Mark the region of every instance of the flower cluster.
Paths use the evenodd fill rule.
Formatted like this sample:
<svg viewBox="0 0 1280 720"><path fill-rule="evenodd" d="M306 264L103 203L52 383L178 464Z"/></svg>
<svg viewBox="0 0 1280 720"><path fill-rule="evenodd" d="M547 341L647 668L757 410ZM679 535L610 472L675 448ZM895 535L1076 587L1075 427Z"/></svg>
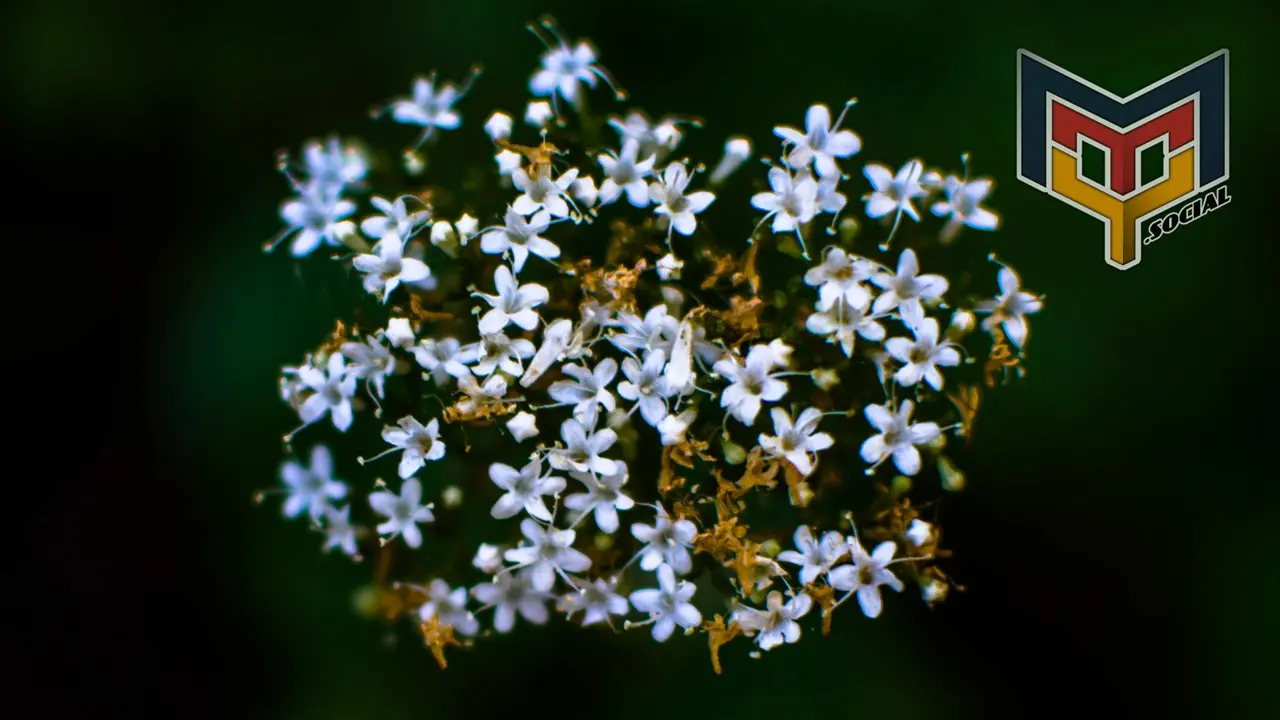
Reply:
<svg viewBox="0 0 1280 720"><path fill-rule="evenodd" d="M548 47L529 82L528 144L517 144L513 116L496 110L483 125L497 166L484 186L446 192L366 162L360 150L337 139L306 147L304 177L282 165L297 196L281 208L294 257L328 246L374 302L357 316L378 318L371 333L343 323L296 367L283 368L279 391L301 421L286 445L307 441L309 465L290 459L281 468L285 517L307 517L327 537L323 546L356 558L375 552L384 558L366 600L389 620L411 617L443 667L445 648L561 614L575 622L621 630L643 627L660 643L680 631L706 634L717 673L720 646L737 636L750 637L761 651L799 640L804 623L820 616L824 635L835 611L851 598L869 619L882 614L882 588L900 592L913 583L930 606L957 586L942 570L937 505L913 502L917 489L959 490L965 481L947 437L969 438L983 393L1022 374L1029 316L1041 309L1042 298L1023 289L1019 275L992 256L990 287L959 287L942 272L963 229L995 231L999 218L984 206L992 181L943 172L913 158L899 168L865 164L864 215L885 225L883 241L863 251L857 220L843 215L860 181L845 171L864 147L845 121L853 100L835 117L824 103L808 107L803 127L777 126L778 157L758 177L742 171L753 147L747 137L729 136L713 173L673 156L692 123L672 117L654 123L639 110L591 123L585 99L602 81L622 97L590 44L569 42L551 21L533 27ZM461 87L420 78L411 96L385 107L392 120L424 128L406 157L405 175L415 176L449 131L463 132L459 110L475 74ZM361 469L397 462L392 486L378 478L366 494L337 479L325 432L352 436ZM369 214L355 223L356 203L347 197L369 177L413 186L402 195L369 198ZM461 528L465 506L476 506L494 522ZM795 517L781 528L766 521L781 504ZM875 491L871 506L848 510L869 488ZM944 220L925 232L921 207ZM583 152L594 146L612 129L612 149ZM889 465L896 471L887 483L873 477ZM889 249L900 233L914 246Z"/></svg>

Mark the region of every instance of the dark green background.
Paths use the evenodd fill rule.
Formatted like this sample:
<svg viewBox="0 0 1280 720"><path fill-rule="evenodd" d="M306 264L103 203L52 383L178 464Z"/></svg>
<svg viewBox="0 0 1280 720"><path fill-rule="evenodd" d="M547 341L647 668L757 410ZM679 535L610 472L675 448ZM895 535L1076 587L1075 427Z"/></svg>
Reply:
<svg viewBox="0 0 1280 720"><path fill-rule="evenodd" d="M1269 452L1274 414L1275 15L1261 3L861 3L841 2L450 3L222 2L189 7L81 2L16 7L2 26L10 182L5 239L10 253L6 371L9 421L26 429L10 450L8 522L20 528L6 601L21 630L4 643L14 686L42 704L41 716L73 717L152 707L171 717L335 718L506 717L535 712L571 717L766 717L798 712L900 718L1038 717L1083 712L1162 717L1274 717L1280 710L1274 688L1278 494ZM999 183L991 202L1006 222L990 242L1049 303L1033 323L1029 378L1019 390L992 396L969 465L970 489L946 507L952 571L970 590L935 612L896 597L878 622L837 619L835 632L751 661L730 645L724 678L712 676L702 639L677 639L660 648L643 637L529 628L455 656L445 674L413 640L389 648L379 627L350 613L350 592L369 571L316 553L319 538L248 502L253 490L274 484L282 434L294 419L276 400L275 374L320 337L352 295L322 291L283 256L261 256L286 188L273 166L274 152L335 130L397 149L410 131L371 123L364 113L433 67L454 78L480 60L487 72L462 109L471 136L496 104L515 111L541 48L522 26L545 10L602 48L602 60L650 113L699 113L708 123L688 148L710 160L724 135L744 132L764 144L776 122L798 123L807 104L861 98L849 120L866 144L859 160L897 164L914 154L947 166L962 150ZM1102 262L1099 223L1015 180L1015 50L1023 47L1124 95L1225 46L1231 50L1231 205L1147 248L1140 266L1121 273Z"/></svg>

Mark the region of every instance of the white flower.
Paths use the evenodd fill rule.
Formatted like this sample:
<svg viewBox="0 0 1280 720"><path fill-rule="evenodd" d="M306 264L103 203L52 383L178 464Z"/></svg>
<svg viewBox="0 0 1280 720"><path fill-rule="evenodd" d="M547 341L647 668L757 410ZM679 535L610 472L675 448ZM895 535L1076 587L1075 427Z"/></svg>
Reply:
<svg viewBox="0 0 1280 720"><path fill-rule="evenodd" d="M512 323L523 330L533 330L538 324L539 316L533 308L543 305L549 298L549 293L544 286L533 283L518 285L510 269L503 265L496 269L494 278L497 295L475 294L487 302L491 307L479 321L479 331L483 334L497 333Z"/></svg>
<svg viewBox="0 0 1280 720"><path fill-rule="evenodd" d="M648 424L656 428L668 415L666 400L675 393L667 386L663 372L666 362L666 355L660 348L648 352L645 356L643 365L633 358L625 358L622 363L622 370L627 379L618 384L618 394L625 399L634 402L633 411L637 409Z"/></svg>
<svg viewBox="0 0 1280 720"><path fill-rule="evenodd" d="M675 162L667 166L662 173L661 182L654 182L649 185L650 199L656 204L655 213L660 216L667 216L671 223L671 229L685 236L693 234L697 226L696 215L706 209L715 200L715 195L709 191L699 191L686 195L685 191L691 181L691 177L683 163Z"/></svg>
<svg viewBox="0 0 1280 720"><path fill-rule="evenodd" d="M550 103L538 100L540 101L532 101L527 104L524 116L524 122L528 125L538 128L544 127L555 117L555 113Z"/></svg>
<svg viewBox="0 0 1280 720"><path fill-rule="evenodd" d="M922 379L936 391L943 387L943 377L938 367L954 367L960 365L961 355L950 343L939 344L939 325L935 319L909 316L909 325L915 336L914 342L902 337L891 338L885 341L885 350L898 361L905 364L895 374L896 382L905 387L913 386Z"/></svg>
<svg viewBox="0 0 1280 720"><path fill-rule="evenodd" d="M885 290L874 302L872 309L876 314L889 312L896 309L901 313L914 312L923 316L922 301L938 300L950 288L946 278L940 275L932 274L919 275L919 266L915 252L908 248L903 250L900 256L896 273L880 272L873 276L872 281L875 285ZM904 306L914 306L909 309Z"/></svg>
<svg viewBox="0 0 1280 720"><path fill-rule="evenodd" d="M551 522L552 516L543 498L550 495L556 495L565 489L566 483L563 478L542 474L542 460L536 457L518 471L502 463L490 464L489 475L494 484L506 492L491 509L491 516L497 519L504 519L513 517L523 510L533 517L547 522Z"/></svg>
<svg viewBox="0 0 1280 720"><path fill-rule="evenodd" d="M551 216L557 218L569 217L570 211L570 200L567 194L580 172L574 167L566 171L556 180L551 179L549 170L541 171L532 178L524 168L517 168L511 174L512 182L521 193L511 206L514 211L524 216L529 216L543 209Z"/></svg>
<svg viewBox="0 0 1280 720"><path fill-rule="evenodd" d="M865 440L860 449L861 457L874 467L891 456L897 469L905 475L915 476L921 468L921 458L916 446L928 443L940 434L940 427L934 422L910 423L915 404L909 400L904 400L896 414L890 407L873 404L867 405L864 412L868 420L880 433Z"/></svg>
<svg viewBox="0 0 1280 720"><path fill-rule="evenodd" d="M1002 293L994 299L980 302L974 310L990 314L983 322L983 329L989 331L1001 324L1005 334L1016 347L1021 348L1027 340L1029 329L1025 316L1039 311L1043 306L1042 299L1032 294L1020 290L1020 281L1018 276L1011 268L1003 267L998 274L998 282Z"/></svg>
<svg viewBox="0 0 1280 720"><path fill-rule="evenodd" d="M368 164L362 153L352 145L343 145L338 137L330 137L325 143L317 142L309 142L303 149L303 159L306 173L310 181L328 190L340 190L364 179L368 170Z"/></svg>
<svg viewBox="0 0 1280 720"><path fill-rule="evenodd" d="M514 626L517 613L527 621L537 625L545 624L549 615L547 605L548 595L533 589L526 577L506 572L500 574L490 583L483 583L472 588L471 593L476 599L487 606L495 606L494 629L500 633L509 632Z"/></svg>
<svg viewBox="0 0 1280 720"><path fill-rule="evenodd" d="M800 172L794 177L786 170L779 168L771 168L768 174L768 179L772 192L760 192L751 198L752 207L768 212L759 224L763 224L768 218L773 217L771 228L774 233L795 231L803 250L804 244L799 228L812 220L817 211L818 184L806 170Z"/></svg>
<svg viewBox="0 0 1280 720"><path fill-rule="evenodd" d="M677 445L683 442L689 426L696 417L696 409L690 408L678 414L669 414L659 423L658 428L663 446Z"/></svg>
<svg viewBox="0 0 1280 720"><path fill-rule="evenodd" d="M658 260L656 264L656 270L661 281L665 282L672 279L679 279L684 263L676 258L673 253L668 253Z"/></svg>
<svg viewBox="0 0 1280 720"><path fill-rule="evenodd" d="M461 348L460 344L455 338L445 338L438 340L427 338L421 341L412 351L418 364L432 373L433 380L439 385L443 385L447 380L450 374L446 368L451 363L455 363Z"/></svg>
<svg viewBox="0 0 1280 720"><path fill-rule="evenodd" d="M841 297L852 307L867 307L871 300L870 293L863 283L870 280L876 272L877 265L865 258L847 253L839 247L829 247L825 253L821 264L808 270L804 276L804 283L809 286L819 288L819 299L817 310L829 310Z"/></svg>
<svg viewBox="0 0 1280 720"><path fill-rule="evenodd" d="M752 147L749 138L743 137L733 137L726 141L722 158L713 171L709 179L711 186L721 183L740 167L752 155Z"/></svg>
<svg viewBox="0 0 1280 720"><path fill-rule="evenodd" d="M416 478L404 479L399 496L387 490L375 492L369 495L369 506L378 514L388 517L387 521L378 525L376 529L379 534L386 536L388 540L400 534L410 548L419 548L422 542L422 534L416 524L424 522L433 522L434 518L430 505L421 505L422 485Z"/></svg>
<svg viewBox="0 0 1280 720"><path fill-rule="evenodd" d="M499 369L513 377L518 377L523 371L522 360L534 356L535 349L532 342L523 338L509 339L503 331L484 335L481 340L463 347L459 353L456 361L465 365L471 365L471 370L476 376L485 377L492 375L494 371Z"/></svg>
<svg viewBox="0 0 1280 720"><path fill-rule="evenodd" d="M406 241L415 234L430 217L430 210L421 210L409 213L406 204L406 198L402 196L392 202L380 197L370 197L370 202L383 214L371 216L361 222L360 230L371 239L380 240L389 234Z"/></svg>
<svg viewBox="0 0 1280 720"><path fill-rule="evenodd" d="M324 531L326 535L326 540L322 549L327 552L336 547L341 549L347 556L355 556L358 551L356 532L349 520L350 505L344 505L340 510L332 507L324 507Z"/></svg>
<svg viewBox="0 0 1280 720"><path fill-rule="evenodd" d="M962 226L987 231L993 231L998 227L999 219L996 213L979 206L990 193L993 187L993 180L983 179L967 182L955 176L948 176L942 185L947 199L935 203L932 208L933 215L950 216L940 235L945 243L954 238Z"/></svg>
<svg viewBox="0 0 1280 720"><path fill-rule="evenodd" d="M588 426L576 418L570 418L561 425L561 435L567 447L553 452L549 456L549 462L554 469L565 471L591 472L601 475L612 475L617 472L617 462L600 456L616 442L617 434L611 429L594 430L593 426Z"/></svg>
<svg viewBox="0 0 1280 720"><path fill-rule="evenodd" d="M572 547L576 533L571 529L544 528L532 519L526 518L521 521L520 528L528 544L506 551L503 558L508 562L515 563L530 577L532 589L542 592L550 591L554 585L556 574L566 575L570 573L584 572L591 567L591 561L586 555Z"/></svg>
<svg viewBox="0 0 1280 720"><path fill-rule="evenodd" d="M483 126L486 133L495 143L501 140L507 139L511 133L513 125L513 121L510 116L500 111L494 111L490 116Z"/></svg>
<svg viewBox="0 0 1280 720"><path fill-rule="evenodd" d="M572 187L572 194L575 200L581 205L589 208L595 205L599 197L599 191L592 177L583 175L579 177L574 183Z"/></svg>
<svg viewBox="0 0 1280 720"><path fill-rule="evenodd" d="M495 154L494 158L501 176L507 177L522 167L524 159L522 155L508 149L503 149Z"/></svg>
<svg viewBox="0 0 1280 720"><path fill-rule="evenodd" d="M802 592L784 603L782 593L778 591L768 593L765 611L740 605L734 610L732 617L744 631L756 634L755 641L761 650L770 650L785 642L790 644L798 641L801 636L801 629L796 620L806 615L813 604L810 596Z"/></svg>
<svg viewBox="0 0 1280 720"><path fill-rule="evenodd" d="M689 550L697 533L697 528L691 521L684 519L672 520L660 503L656 508L657 512L653 526L637 523L631 524L632 535L641 542L646 543L639 552L641 568L650 572L662 565L669 566L682 575L692 570L692 559Z"/></svg>
<svg viewBox="0 0 1280 720"><path fill-rule="evenodd" d="M911 160L900 169L895 177L886 166L878 164L869 164L864 168L864 173L873 186L873 191L865 196L866 204L866 214L871 218L879 218L895 212L895 221L904 213L914 220L919 222L919 214L912 203L914 199L926 196L928 191L920 184L924 165L918 160Z"/></svg>
<svg viewBox="0 0 1280 720"><path fill-rule="evenodd" d="M745 363L741 365L733 358L727 357L715 363L713 369L729 381L730 385L721 392L720 403L729 413L747 426L753 425L763 402L777 402L788 392L788 384L772 375L777 360L767 345L756 345L749 350Z"/></svg>
<svg viewBox="0 0 1280 720"><path fill-rule="evenodd" d="M347 370L342 353L334 353L329 356L327 363L327 373L309 365L299 368L299 377L306 386L314 392L299 408L300 417L304 424L309 425L329 413L335 427L344 433L353 423L353 411L351 399L356 389L357 379L347 374Z"/></svg>
<svg viewBox="0 0 1280 720"><path fill-rule="evenodd" d="M627 600L616 592L615 585L597 577L594 581L575 580L573 584L576 589L560 597L557 608L569 617L579 612L585 612L580 624L587 626L601 622L610 623L610 615L626 615L630 609Z"/></svg>
<svg viewBox="0 0 1280 720"><path fill-rule="evenodd" d="M364 281L364 287L369 293L381 295L384 303L400 283L417 283L431 276L430 270L426 264L419 260L403 256L404 240L394 235L387 235L377 244L377 254L363 254L353 258L353 264L357 270L366 274Z"/></svg>
<svg viewBox="0 0 1280 720"><path fill-rule="evenodd" d="M679 321L670 316L667 306L660 304L652 308L641 318L624 311L619 312L616 320L612 323L614 327L622 328L623 332L612 334L608 340L621 351L634 355L639 351L659 349L670 353L677 332Z"/></svg>
<svg viewBox="0 0 1280 720"><path fill-rule="evenodd" d="M287 461L280 467L281 478L287 488L288 496L283 506L283 512L286 518L296 518L306 511L313 522L318 522L329 507L329 500L340 500L346 496L348 486L333 477L334 470L331 452L324 445L316 445L312 450L308 469L295 461Z"/></svg>
<svg viewBox="0 0 1280 720"><path fill-rule="evenodd" d="M652 175L657 158L651 154L642 161L637 162L639 150L639 142L633 138L623 141L620 155L600 154L597 159L606 176L599 190L599 201L602 206L614 202L621 194L625 193L630 204L639 208L647 207L649 200L648 186L644 179Z"/></svg>
<svg viewBox="0 0 1280 720"><path fill-rule="evenodd" d="M410 349L415 344L415 336L409 318L390 318L384 333L384 337L392 347L403 349Z"/></svg>
<svg viewBox="0 0 1280 720"><path fill-rule="evenodd" d="M815 539L807 526L801 524L792 536L796 550L781 551L777 556L778 561L801 566L799 577L801 584L811 584L819 577L828 572L847 550L845 539L837 531L830 531L824 534L820 541Z"/></svg>
<svg viewBox="0 0 1280 720"><path fill-rule="evenodd" d="M759 437L760 445L770 458L786 458L802 475L807 476L813 472L816 453L831 447L835 441L829 434L816 432L817 424L821 421L822 413L814 408L807 408L798 415L794 424L788 412L781 408L773 408L771 414L775 429L775 436L769 436L762 433Z"/></svg>
<svg viewBox="0 0 1280 720"><path fill-rule="evenodd" d="M670 637L677 625L686 629L694 628L701 623L702 617L699 611L689 602L696 590L695 584L687 581L677 582L672 568L664 564L657 568L658 588L637 590L630 595L630 602L638 611L648 613L653 624L652 637L659 642L663 642Z"/></svg>
<svg viewBox="0 0 1280 720"><path fill-rule="evenodd" d="M436 461L444 457L447 448L439 437L439 421L433 417L426 426L411 416L404 416L397 421L398 427L386 427L382 433L383 439L390 444L403 450L398 472L401 479L407 479L420 470L427 461Z"/></svg>
<svg viewBox="0 0 1280 720"><path fill-rule="evenodd" d="M806 129L804 133L795 128L783 126L775 127L774 133L793 146L785 159L790 167L799 169L812 161L818 174L822 176L837 176L841 173L835 159L849 157L859 152L861 146L860 139L851 131L838 129L853 100L845 105L833 127L829 109L823 104L813 104L806 113Z"/></svg>
<svg viewBox="0 0 1280 720"><path fill-rule="evenodd" d="M387 347L383 345L376 335L370 335L365 337L365 342L348 342L341 345L342 354L352 361L347 369L351 377L366 380L377 398L385 397L385 380L395 372L396 360Z"/></svg>
<svg viewBox="0 0 1280 720"><path fill-rule="evenodd" d="M850 538L848 542L853 565L843 565L832 570L829 574L829 580L833 588L847 592L856 592L857 601L867 618L877 618L881 612L882 602L879 588L882 584L900 593L904 583L885 567L891 562L897 546L891 541L881 542L871 554L867 553L856 538Z"/></svg>
<svg viewBox="0 0 1280 720"><path fill-rule="evenodd" d="M905 534L912 544L917 547L921 547L928 544L933 539L933 525L917 518L912 521Z"/></svg>
<svg viewBox="0 0 1280 720"><path fill-rule="evenodd" d="M598 363L593 371L584 365L567 365L562 368L562 372L574 380L563 380L553 383L548 390L550 397L559 403L574 405L574 416L582 416L593 411L598 404L610 412L616 409L616 400L612 393L608 390L608 386L616 376L618 368L616 361L611 358L605 358Z"/></svg>
<svg viewBox="0 0 1280 720"><path fill-rule="evenodd" d="M615 461L616 471L611 475L598 476L588 473L574 472L570 473L572 478L581 482L587 487L588 493L577 493L566 496L564 502L566 507L583 515L592 512L597 526L603 533L612 534L617 530L619 524L618 511L625 511L634 507L634 500L621 492L621 488L628 480L628 468L623 461Z"/></svg>
<svg viewBox="0 0 1280 720"><path fill-rule="evenodd" d="M580 41L570 49L568 41L547 23L540 26L551 34L551 39L538 35L548 47L541 58L542 67L532 76L529 87L532 94L537 97L551 97L555 103L557 96L577 108L581 100L579 85L584 84L589 88L594 88L600 79L613 86L612 80L602 66L598 64L596 51L587 41Z"/></svg>
<svg viewBox="0 0 1280 720"><path fill-rule="evenodd" d="M291 235L296 234L291 246L291 254L296 257L307 256L322 244L333 246L341 245L341 237L355 228L352 222L343 220L355 212L356 203L340 198L337 193L318 184L311 184L299 189L299 196L286 202L281 207L280 215L287 225L285 230L266 248L270 249Z"/></svg>
<svg viewBox="0 0 1280 720"><path fill-rule="evenodd" d="M489 575L496 573L503 566L502 557L503 550L499 547L491 544L482 543L479 547L472 561L472 566Z"/></svg>
<svg viewBox="0 0 1280 720"><path fill-rule="evenodd" d="M472 76L459 88L450 83L443 83L436 89L436 74L414 79L412 98L404 98L393 101L389 107L393 119L400 123L420 126L425 129L412 149L416 149L432 137L436 129L445 130L455 129L461 125L461 117L454 109L454 105L465 95L477 75L474 70Z"/></svg>
<svg viewBox="0 0 1280 720"><path fill-rule="evenodd" d="M507 428L517 442L521 442L526 439L537 436L539 432L536 426L536 417L528 412L522 411L516 414L514 418L506 423Z"/></svg>
<svg viewBox="0 0 1280 720"><path fill-rule="evenodd" d="M419 619L425 623L435 618L443 625L450 626L463 635L470 636L476 635L479 629L478 621L466 608L468 597L467 587L459 587L453 590L442 578L432 580L428 588L428 600L419 609Z"/></svg>
<svg viewBox="0 0 1280 720"><path fill-rule="evenodd" d="M826 337L829 342L839 344L846 357L852 357L856 339L855 334L873 342L878 342L885 337L885 328L872 317L866 316L866 306L851 306L842 296L828 310L811 313L806 320L806 327L810 333Z"/></svg>
<svg viewBox="0 0 1280 720"><path fill-rule="evenodd" d="M819 178L817 196L815 201L820 213L827 213L837 217L847 204L847 197L839 191L838 186L840 179L840 175L834 175ZM835 225L834 218L831 229L834 230Z"/></svg>
<svg viewBox="0 0 1280 720"><path fill-rule="evenodd" d="M478 219L464 212L455 223L455 227L460 237L460 241L462 245L466 245L468 241L478 233L479 223Z"/></svg>
<svg viewBox="0 0 1280 720"><path fill-rule="evenodd" d="M659 161L678 146L683 136L677 126L682 121L668 116L655 125L640 111L632 111L623 119L612 117L607 121L619 134L621 143L633 138L639 143L641 156L655 155Z"/></svg>

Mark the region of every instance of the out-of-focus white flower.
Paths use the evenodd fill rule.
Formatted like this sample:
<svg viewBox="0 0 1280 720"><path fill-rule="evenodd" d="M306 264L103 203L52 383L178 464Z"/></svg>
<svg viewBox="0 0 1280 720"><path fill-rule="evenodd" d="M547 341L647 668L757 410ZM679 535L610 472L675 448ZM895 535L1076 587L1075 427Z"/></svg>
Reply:
<svg viewBox="0 0 1280 720"><path fill-rule="evenodd" d="M658 588L637 590L630 595L630 602L638 611L648 613L653 624L652 637L659 642L663 642L670 637L677 625L688 630L697 626L702 622L701 613L689 602L696 590L695 584L687 581L677 581L672 568L665 564L657 567Z"/></svg>
<svg viewBox="0 0 1280 720"><path fill-rule="evenodd" d="M824 104L814 104L807 110L805 133L791 127L777 126L774 133L792 146L785 159L790 168L800 169L812 162L819 176L837 176L841 173L835 159L849 157L857 153L861 146L860 138L851 131L839 129L847 111L856 101L850 100L845 105L833 126L829 110Z"/></svg>
<svg viewBox="0 0 1280 720"><path fill-rule="evenodd" d="M606 176L599 190L599 201L603 206L615 201L620 195L625 194L629 203L636 207L646 207L650 199L646 178L652 175L656 158L653 154L638 162L639 142L633 138L623 141L621 152L616 155L610 152L598 155L597 159Z"/></svg>
<svg viewBox="0 0 1280 720"><path fill-rule="evenodd" d="M513 127L513 119L508 115L500 111L493 112L485 123L484 128L487 135L495 142L509 138Z"/></svg>
<svg viewBox="0 0 1280 720"><path fill-rule="evenodd" d="M340 500L346 496L348 488L344 483L333 477L334 469L331 453L326 446L317 445L312 448L309 467L304 467L296 461L287 461L281 466L280 474L288 495L283 507L283 513L286 518L296 518L306 512L313 522L319 522L330 507L330 500Z"/></svg>
<svg viewBox="0 0 1280 720"><path fill-rule="evenodd" d="M843 297L838 297L836 301L830 308L810 314L806 319L806 328L809 332L827 338L829 342L839 344L846 357L852 357L857 335L876 343L885 338L885 328L872 317L866 314L866 306L853 306Z"/></svg>
<svg viewBox="0 0 1280 720"><path fill-rule="evenodd" d="M537 26L530 26L547 47L541 59L542 66L531 78L529 87L532 94L537 97L550 97L555 104L558 97L576 108L580 106L583 92L579 85L595 88L599 80L604 80L620 99L626 96L616 87L608 73L598 62L596 50L586 41L579 41L571 47L567 39L550 22L544 22ZM546 31L549 37L543 35L539 30Z"/></svg>
<svg viewBox="0 0 1280 720"><path fill-rule="evenodd" d="M752 155L752 147L749 138L743 137L733 137L726 141L722 158L713 171L709 179L709 184L714 186L723 182L745 162Z"/></svg>
<svg viewBox="0 0 1280 720"><path fill-rule="evenodd" d="M528 622L538 625L545 624L549 616L547 603L550 598L548 594L534 590L527 576L506 572L496 576L493 582L479 584L471 589L471 594L480 602L495 609L493 628L500 633L509 632L514 626L517 613Z"/></svg>
<svg viewBox="0 0 1280 720"><path fill-rule="evenodd" d="M572 472L571 477L586 486L588 492L571 494L565 497L564 503L566 507L583 515L593 513L597 527L604 533L613 534L619 526L618 511L625 511L634 507L634 501L620 490L629 478L627 465L621 461L615 461L617 471L610 475L598 476L590 473Z"/></svg>
<svg viewBox="0 0 1280 720"><path fill-rule="evenodd" d="M299 368L299 378L313 393L299 408L300 418L305 425L310 425L328 413L331 417L334 425L339 431L344 432L351 426L354 418L351 399L356 389L357 379L347 373L346 363L341 353L334 352L330 355L327 364L327 372L309 365Z"/></svg>
<svg viewBox="0 0 1280 720"><path fill-rule="evenodd" d="M416 150L434 135L435 131L456 129L461 123L461 116L453 107L469 90L479 73L478 68L473 68L472 73L460 87L447 82L436 88L436 73L414 79L412 97L393 100L388 107L393 119L399 123L420 126L425 129L410 150Z"/></svg>
<svg viewBox="0 0 1280 720"><path fill-rule="evenodd" d="M370 202L381 214L368 217L360 223L360 231L371 239L380 240L389 233L405 241L414 236L429 219L432 213L426 209L409 212L406 203L406 197L402 196L392 202L377 196L370 198Z"/></svg>
<svg viewBox="0 0 1280 720"><path fill-rule="evenodd" d="M598 578L590 582L579 579L574 581L574 590L561 596L558 603L558 609L570 617L579 612L585 613L580 624L587 626L602 622L610 623L610 615L625 616L630 608L626 599L617 593L615 584Z"/></svg>
<svg viewBox="0 0 1280 720"><path fill-rule="evenodd" d="M415 336L409 318L390 318L384 334L385 338L391 346L400 349L407 349L413 346L415 342Z"/></svg>
<svg viewBox="0 0 1280 720"><path fill-rule="evenodd" d="M912 544L917 547L922 547L930 543L933 538L934 530L931 524L917 518L912 521L905 534Z"/></svg>
<svg viewBox="0 0 1280 720"><path fill-rule="evenodd" d="M476 618L467 610L468 592L466 587L450 588L447 582L438 578L432 581L428 588L428 600L419 609L419 619L425 623L435 618L443 625L450 626L463 635L474 636L479 632L479 624Z"/></svg>
<svg viewBox="0 0 1280 720"><path fill-rule="evenodd" d="M482 543L479 547L472 561L472 566L487 574L495 574L503 565L502 557L503 551L500 547L490 544Z"/></svg>
<svg viewBox="0 0 1280 720"><path fill-rule="evenodd" d="M521 411L515 415L512 419L505 424L507 428L517 442L521 442L532 437L535 437L539 432L536 426L536 417L529 412Z"/></svg>
<svg viewBox="0 0 1280 720"><path fill-rule="evenodd" d="M1010 268L1004 267L997 273L1001 294L993 300L986 300L979 303L975 311L990 314L983 322L983 329L989 331L998 325L1002 326L1005 334L1016 348L1021 348L1025 343L1030 330L1025 316L1039 311L1043 306L1043 300L1039 297L1021 290L1019 276Z"/></svg>
<svg viewBox="0 0 1280 720"><path fill-rule="evenodd" d="M679 279L684 263L676 258L673 253L668 253L658 260L656 265L656 269L660 279L665 282L672 279Z"/></svg>
<svg viewBox="0 0 1280 720"><path fill-rule="evenodd" d="M601 475L614 475L617 471L616 461L601 456L618 440L616 432L608 428L594 430L594 413L589 413L591 423L585 423L576 418L565 420L561 427L561 436L565 444L564 448L550 453L548 460L553 468L564 471L591 472Z"/></svg>
<svg viewBox="0 0 1280 720"><path fill-rule="evenodd" d="M324 511L324 523L323 530L326 536L326 540L322 549L327 552L336 547L341 549L344 554L353 557L358 553L356 530L349 520L350 505L345 505L340 509L326 507Z"/></svg>
<svg viewBox="0 0 1280 720"><path fill-rule="evenodd" d="M291 246L291 254L297 258L309 255L322 244L333 246L341 246L341 238L354 230L354 223L344 220L355 212L355 203L342 198L335 192L318 184L312 184L298 188L298 196L285 202L281 208L280 215L287 225L285 230L264 248L268 251L290 236L295 236Z"/></svg>
<svg viewBox="0 0 1280 720"><path fill-rule="evenodd" d="M555 113L550 103L546 101L536 100L528 103L524 116L524 122L529 125L538 128L546 127L555 116Z"/></svg>
<svg viewBox="0 0 1280 720"><path fill-rule="evenodd" d="M692 235L697 226L696 216L708 207L715 199L714 193L707 191L697 191L686 195L685 192L692 178L683 163L669 164L663 171L661 181L649 184L650 199L656 204L655 214L669 218L673 230L685 236Z"/></svg>
<svg viewBox="0 0 1280 720"><path fill-rule="evenodd" d="M513 184L523 193L517 197L511 207L518 213L525 216L533 215L543 209L554 218L564 218L570 215L570 203L568 193L578 176L579 171L575 168L568 169L558 178L552 181L549 171L541 171L536 175L531 177L524 168L516 168L511 174Z"/></svg>
<svg viewBox="0 0 1280 720"><path fill-rule="evenodd" d="M957 176L949 176L943 182L942 187L947 199L935 203L932 208L933 215L949 218L941 233L941 238L944 243L952 241L963 226L984 231L994 231L999 226L999 218L994 212L980 206L993 189L994 181L985 178L967 182Z"/></svg>
<svg viewBox="0 0 1280 720"><path fill-rule="evenodd" d="M369 504L374 511L389 519L377 526L376 531L388 541L398 535L402 536L408 546L415 549L421 546L422 540L421 530L417 527L417 523L434 522L434 516L429 505L421 505L422 491L421 483L415 478L409 478L403 482L399 496L387 490L375 492L369 495Z"/></svg>
<svg viewBox="0 0 1280 720"><path fill-rule="evenodd" d="M536 457L518 471L503 463L492 463L489 469L490 479L506 493L498 499L491 511L493 518L502 519L513 517L523 510L533 517L547 522L551 522L552 516L543 498L550 495L555 495L565 489L566 483L563 478L542 474L542 459Z"/></svg>
<svg viewBox="0 0 1280 720"><path fill-rule="evenodd" d="M385 235L378 244L377 254L362 254L353 259L354 268L365 274L364 287L370 293L381 296L385 304L391 293L402 283L416 283L428 278L431 274L427 265L421 261L403 256L404 240L394 235Z"/></svg>

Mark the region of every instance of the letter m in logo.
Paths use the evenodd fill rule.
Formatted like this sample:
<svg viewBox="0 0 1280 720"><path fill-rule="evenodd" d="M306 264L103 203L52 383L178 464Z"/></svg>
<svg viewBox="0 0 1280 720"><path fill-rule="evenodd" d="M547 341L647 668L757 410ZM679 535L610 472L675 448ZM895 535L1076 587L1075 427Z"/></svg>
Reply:
<svg viewBox="0 0 1280 720"><path fill-rule="evenodd" d="M1024 50L1018 51L1018 179L1103 221L1105 228L1105 257L1108 265L1128 270L1142 260L1140 232L1143 221L1228 180L1228 52L1224 49L1135 93L1122 98ZM1096 160L1096 172L1086 170L1090 160Z"/></svg>

